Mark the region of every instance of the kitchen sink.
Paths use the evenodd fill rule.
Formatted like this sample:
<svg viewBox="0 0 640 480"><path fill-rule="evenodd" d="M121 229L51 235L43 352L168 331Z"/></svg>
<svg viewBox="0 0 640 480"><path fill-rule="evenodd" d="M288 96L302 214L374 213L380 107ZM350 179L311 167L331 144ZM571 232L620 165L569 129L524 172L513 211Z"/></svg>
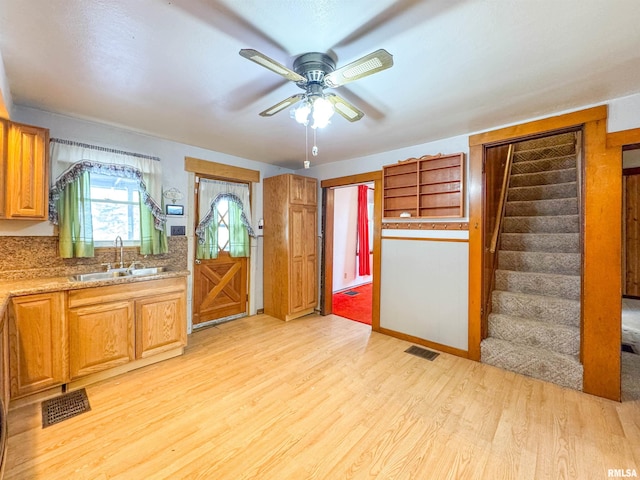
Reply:
<svg viewBox="0 0 640 480"><path fill-rule="evenodd" d="M166 267L146 267L148 268L125 269L118 269L114 270L73 275L68 278L73 281L84 282L106 280L125 277L138 276L152 275L166 271Z"/></svg>

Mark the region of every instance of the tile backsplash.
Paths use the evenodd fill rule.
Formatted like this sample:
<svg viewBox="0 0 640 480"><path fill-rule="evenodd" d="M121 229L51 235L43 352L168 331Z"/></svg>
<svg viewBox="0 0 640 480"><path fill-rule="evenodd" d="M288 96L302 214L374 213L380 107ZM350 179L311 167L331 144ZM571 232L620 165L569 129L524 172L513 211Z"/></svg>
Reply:
<svg viewBox="0 0 640 480"><path fill-rule="evenodd" d="M9 280L49 277L69 276L75 274L97 271L106 269L100 264L115 262L115 249L111 247L96 248L95 257L64 259L58 256L58 236L1 236L0 241L0 279ZM175 270L187 270L187 237L181 236L167 237L169 250L168 254L141 256L137 247L124 247L124 259L126 266L135 260L148 267L157 266L163 266Z"/></svg>

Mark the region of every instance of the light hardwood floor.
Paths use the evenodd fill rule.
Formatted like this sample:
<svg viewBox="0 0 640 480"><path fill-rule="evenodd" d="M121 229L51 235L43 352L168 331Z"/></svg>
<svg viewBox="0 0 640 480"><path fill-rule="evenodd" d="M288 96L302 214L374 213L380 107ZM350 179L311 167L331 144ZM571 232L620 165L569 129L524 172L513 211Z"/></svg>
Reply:
<svg viewBox="0 0 640 480"><path fill-rule="evenodd" d="M635 469L640 476L640 401L619 404L442 353L433 363L403 352L411 343L372 332L367 325L333 316L309 316L286 323L263 315L238 320L192 334L185 355L87 387L91 411L42 430L39 404L11 411L6 479L247 479L493 479L608 479L608 469Z"/></svg>

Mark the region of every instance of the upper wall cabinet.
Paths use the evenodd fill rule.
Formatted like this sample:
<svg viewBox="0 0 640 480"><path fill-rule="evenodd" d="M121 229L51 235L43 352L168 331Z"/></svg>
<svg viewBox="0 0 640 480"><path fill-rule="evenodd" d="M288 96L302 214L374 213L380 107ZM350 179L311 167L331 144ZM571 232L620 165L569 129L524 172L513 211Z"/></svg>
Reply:
<svg viewBox="0 0 640 480"><path fill-rule="evenodd" d="M417 159L413 158L383 167L384 187L384 218L392 218L416 217L421 218L439 218L462 217L464 213L464 152L446 155L426 156Z"/></svg>
<svg viewBox="0 0 640 480"><path fill-rule="evenodd" d="M0 184L6 187L0 195L0 218L13 219L46 220L48 215L48 201L49 167L48 148L49 130L41 128L2 120L0 124Z"/></svg>

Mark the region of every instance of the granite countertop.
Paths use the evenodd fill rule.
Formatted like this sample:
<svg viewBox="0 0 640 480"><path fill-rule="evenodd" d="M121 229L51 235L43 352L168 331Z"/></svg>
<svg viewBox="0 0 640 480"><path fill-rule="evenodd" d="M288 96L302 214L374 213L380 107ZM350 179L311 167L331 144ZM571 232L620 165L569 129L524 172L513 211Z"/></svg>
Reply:
<svg viewBox="0 0 640 480"><path fill-rule="evenodd" d="M119 277L101 280L83 281L75 281L66 276L58 277L39 278L15 280L0 280L0 316L6 308L10 297L59 291L64 291L96 287L108 285L138 282L177 277L185 277L191 274L188 270L170 270L154 274L137 276L129 276Z"/></svg>

